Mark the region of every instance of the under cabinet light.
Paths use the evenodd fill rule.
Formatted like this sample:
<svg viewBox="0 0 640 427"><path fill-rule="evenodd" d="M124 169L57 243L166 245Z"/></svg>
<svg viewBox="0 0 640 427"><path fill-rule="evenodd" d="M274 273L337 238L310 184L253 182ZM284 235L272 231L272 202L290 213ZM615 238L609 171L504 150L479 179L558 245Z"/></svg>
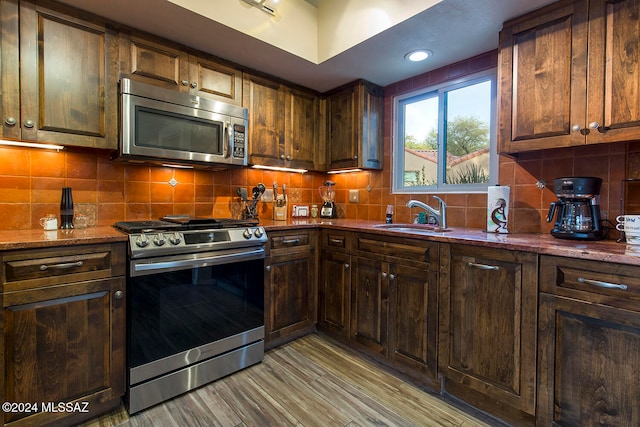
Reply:
<svg viewBox="0 0 640 427"><path fill-rule="evenodd" d="M33 148L46 149L51 149L59 151L63 149L64 146L52 144L40 143L33 143L20 141L16 141L0 139L0 145L13 146Z"/></svg>
<svg viewBox="0 0 640 427"><path fill-rule="evenodd" d="M335 170L327 171L327 174L349 173L358 172L362 172L362 169L359 169L355 168L357 169L353 169Z"/></svg>
<svg viewBox="0 0 640 427"><path fill-rule="evenodd" d="M306 169L289 168L285 167L270 166L258 165L254 165L252 166L254 169L258 169L271 170L285 172L305 173L309 171Z"/></svg>

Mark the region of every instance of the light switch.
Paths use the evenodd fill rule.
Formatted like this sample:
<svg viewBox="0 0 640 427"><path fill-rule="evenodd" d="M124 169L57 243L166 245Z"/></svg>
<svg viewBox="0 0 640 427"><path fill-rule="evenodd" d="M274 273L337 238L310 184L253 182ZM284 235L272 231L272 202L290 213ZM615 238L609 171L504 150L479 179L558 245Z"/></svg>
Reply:
<svg viewBox="0 0 640 427"><path fill-rule="evenodd" d="M357 190L349 190L349 202L354 203L359 203L359 190L355 189Z"/></svg>

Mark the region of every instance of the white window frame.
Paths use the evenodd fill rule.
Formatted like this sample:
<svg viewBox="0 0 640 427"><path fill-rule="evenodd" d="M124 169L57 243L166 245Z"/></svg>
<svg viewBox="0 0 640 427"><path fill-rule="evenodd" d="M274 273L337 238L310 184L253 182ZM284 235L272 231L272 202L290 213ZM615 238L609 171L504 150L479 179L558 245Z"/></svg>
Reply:
<svg viewBox="0 0 640 427"><path fill-rule="evenodd" d="M392 167L392 194L477 193L486 193L488 186L496 185L498 180L497 127L497 69L493 68L482 72L476 73L437 85L424 88L394 97L393 106ZM480 82L488 79L492 80L491 103L491 111L489 129L489 182L474 184L444 184L446 164L446 150L442 150L445 121L445 100L444 93ZM438 122L438 168L436 185L404 187L404 128L403 115L400 105L406 99L437 92L439 113Z"/></svg>

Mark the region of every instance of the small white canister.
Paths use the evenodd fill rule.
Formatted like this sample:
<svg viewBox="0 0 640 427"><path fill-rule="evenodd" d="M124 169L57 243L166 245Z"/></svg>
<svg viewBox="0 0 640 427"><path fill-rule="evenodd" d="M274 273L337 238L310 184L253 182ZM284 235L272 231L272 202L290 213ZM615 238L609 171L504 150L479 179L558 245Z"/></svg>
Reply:
<svg viewBox="0 0 640 427"><path fill-rule="evenodd" d="M510 187L506 186L489 186L487 194L487 232L498 233L508 233L509 202L510 196Z"/></svg>

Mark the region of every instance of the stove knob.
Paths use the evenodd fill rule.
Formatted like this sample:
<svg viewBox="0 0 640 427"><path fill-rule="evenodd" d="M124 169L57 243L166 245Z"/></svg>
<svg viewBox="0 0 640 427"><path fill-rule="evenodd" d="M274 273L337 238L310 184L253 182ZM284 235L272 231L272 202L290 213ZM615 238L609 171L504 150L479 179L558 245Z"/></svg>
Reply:
<svg viewBox="0 0 640 427"><path fill-rule="evenodd" d="M257 227L254 233L255 237L260 238L262 237L264 233L262 229Z"/></svg>
<svg viewBox="0 0 640 427"><path fill-rule="evenodd" d="M252 233L250 229L245 229L243 233L243 237L246 239L250 239L252 237Z"/></svg>
<svg viewBox="0 0 640 427"><path fill-rule="evenodd" d="M166 242L166 238L163 233L159 233L153 240L153 243L157 246L163 246Z"/></svg>
<svg viewBox="0 0 640 427"><path fill-rule="evenodd" d="M143 248L147 246L150 242L149 238L144 234L140 234L135 241L136 246Z"/></svg>
<svg viewBox="0 0 640 427"><path fill-rule="evenodd" d="M170 243L177 246L180 242L181 244L181 237L180 233L176 232L174 233L169 238Z"/></svg>

